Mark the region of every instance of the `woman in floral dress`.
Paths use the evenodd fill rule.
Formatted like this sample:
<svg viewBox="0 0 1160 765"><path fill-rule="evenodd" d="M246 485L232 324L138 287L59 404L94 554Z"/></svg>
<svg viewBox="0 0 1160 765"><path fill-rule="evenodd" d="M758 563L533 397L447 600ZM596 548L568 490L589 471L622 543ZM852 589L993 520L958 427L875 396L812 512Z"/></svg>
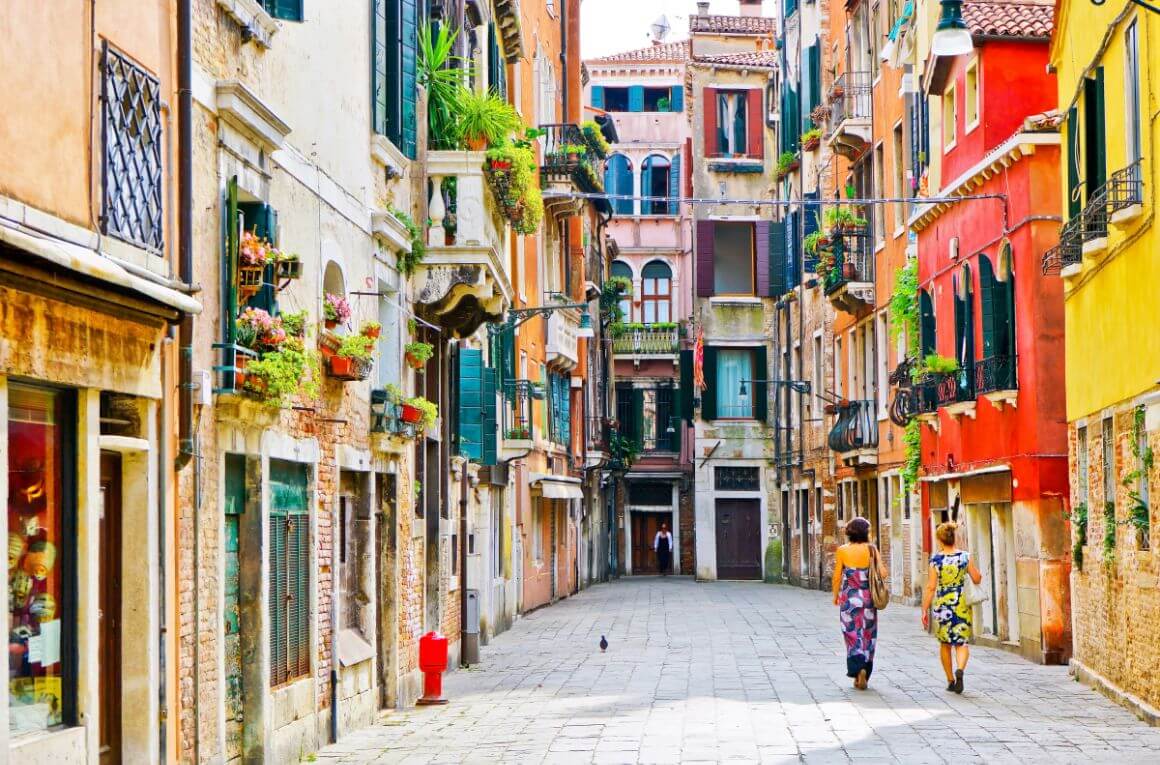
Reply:
<svg viewBox="0 0 1160 765"><path fill-rule="evenodd" d="M865 518L855 518L848 523L845 530L849 542L836 550L832 587L835 605L840 607L840 618L847 654L847 676L853 678L855 688L864 690L872 673L877 636L877 612L871 596L869 574L872 563L872 546L868 543L870 524ZM879 561L880 571L885 578L888 574Z"/></svg>
<svg viewBox="0 0 1160 765"><path fill-rule="evenodd" d="M922 620L924 628L929 626L932 607L935 621L935 634L940 644L940 659L948 682L947 690L962 694L964 686L964 673L969 657L969 642L972 632L972 613L963 596L963 588L968 574L976 585L981 581L981 574L971 559L970 554L955 547L956 523L946 521L935 530L940 550L931 556L928 580L923 597Z"/></svg>

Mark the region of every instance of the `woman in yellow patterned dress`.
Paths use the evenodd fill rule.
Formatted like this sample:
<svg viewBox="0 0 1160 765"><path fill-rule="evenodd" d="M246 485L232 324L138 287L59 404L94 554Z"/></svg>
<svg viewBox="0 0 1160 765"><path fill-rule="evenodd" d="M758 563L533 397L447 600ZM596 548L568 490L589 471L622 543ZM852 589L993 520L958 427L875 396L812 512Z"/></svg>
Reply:
<svg viewBox="0 0 1160 765"><path fill-rule="evenodd" d="M971 607L965 601L962 590L968 575L977 586L982 578L968 552L957 549L954 544L957 524L946 521L935 530L940 550L931 556L928 580L923 597L922 620L924 628L928 627L932 611L936 622L935 633L940 645L940 659L948 681L947 690L962 694L964 685L963 675L969 658L969 643L972 627Z"/></svg>

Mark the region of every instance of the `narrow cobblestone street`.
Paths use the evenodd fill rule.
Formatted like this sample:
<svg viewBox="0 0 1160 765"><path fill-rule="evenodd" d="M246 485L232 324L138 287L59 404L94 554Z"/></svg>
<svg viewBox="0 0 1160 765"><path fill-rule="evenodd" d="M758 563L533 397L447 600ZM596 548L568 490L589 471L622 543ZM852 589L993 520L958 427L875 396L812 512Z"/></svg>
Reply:
<svg viewBox="0 0 1160 765"><path fill-rule="evenodd" d="M380 724L351 734L319 754L319 761L405 763L498 762L634 763L743 761L828 763L845 761L927 763L1160 762L1160 733L1090 689L1071 680L1065 668L1039 666L998 650L974 648L962 697L945 692L934 641L920 630L917 609L893 605L883 615L875 673L868 692L853 691L844 674L844 656L836 615L825 593L753 583L695 583L687 579L642 578L601 585L526 617L482 650L482 664L446 677L447 706L412 709L385 717ZM605 655L597 647L602 633L611 643Z"/></svg>

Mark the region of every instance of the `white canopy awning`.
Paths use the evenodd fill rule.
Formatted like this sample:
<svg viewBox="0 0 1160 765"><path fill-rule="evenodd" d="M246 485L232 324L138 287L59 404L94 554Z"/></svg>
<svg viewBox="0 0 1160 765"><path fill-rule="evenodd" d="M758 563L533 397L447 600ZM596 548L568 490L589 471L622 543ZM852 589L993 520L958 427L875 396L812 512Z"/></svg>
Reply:
<svg viewBox="0 0 1160 765"><path fill-rule="evenodd" d="M530 484L534 489L538 489L542 497L548 499L580 499L584 497L580 479L566 476L532 473Z"/></svg>

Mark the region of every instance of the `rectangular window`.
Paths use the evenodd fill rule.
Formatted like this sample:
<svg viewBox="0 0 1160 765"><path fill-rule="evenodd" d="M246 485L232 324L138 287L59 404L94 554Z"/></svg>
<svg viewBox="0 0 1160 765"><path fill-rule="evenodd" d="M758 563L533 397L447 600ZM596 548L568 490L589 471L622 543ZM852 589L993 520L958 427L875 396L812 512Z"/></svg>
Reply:
<svg viewBox="0 0 1160 765"><path fill-rule="evenodd" d="M1088 435L1086 426L1077 427L1076 454L1076 504L1087 504L1089 500L1088 495L1089 467L1088 444Z"/></svg>
<svg viewBox="0 0 1160 765"><path fill-rule="evenodd" d="M1127 157L1129 165L1136 162L1142 157L1140 114L1141 110L1140 99L1140 65L1137 21L1133 20L1125 30L1125 50L1126 54L1125 67L1125 90L1127 141Z"/></svg>
<svg viewBox="0 0 1160 765"><path fill-rule="evenodd" d="M726 466L714 467L714 490L719 491L760 491L760 468L756 467Z"/></svg>
<svg viewBox="0 0 1160 765"><path fill-rule="evenodd" d="M717 377L716 381L717 417L723 419L750 419L754 417L754 408L753 404L755 392L754 376L754 352L749 349L738 349L722 348L717 350Z"/></svg>
<svg viewBox="0 0 1160 765"><path fill-rule="evenodd" d="M801 379L804 373L804 369L800 344L795 343L793 350L793 356L792 365L790 369L790 379L794 380ZM790 403L791 417L791 423L795 428L799 425L800 413L799 403L801 399L798 395L787 391Z"/></svg>
<svg viewBox="0 0 1160 765"><path fill-rule="evenodd" d="M885 186L885 172L884 145L880 143L875 147L874 156L874 187L873 192L875 197L882 198L886 197ZM885 204L874 204L872 208L872 221L875 246L881 246L885 240Z"/></svg>
<svg viewBox="0 0 1160 765"><path fill-rule="evenodd" d="M159 254L164 246L164 196L162 184L162 125L160 117L160 84L158 79L112 47L105 41L103 53L102 102L103 106L102 127L103 151L102 174L102 205L101 220L104 233Z"/></svg>
<svg viewBox="0 0 1160 765"><path fill-rule="evenodd" d="M643 104L645 112L668 112L672 111L672 104L671 89L668 87L645 87L643 90Z"/></svg>
<svg viewBox="0 0 1160 765"><path fill-rule="evenodd" d="M260 0L260 4L264 7L269 14L275 18L287 21L292 21L299 22L303 21L303 0Z"/></svg>
<svg viewBox="0 0 1160 765"><path fill-rule="evenodd" d="M8 695L10 736L75 724L75 649L77 620L74 565L76 541L74 472L69 466L76 451L71 447L73 414L66 410L66 395L53 391L14 385L9 386L7 464L9 485L8 510L9 616L9 666Z"/></svg>
<svg viewBox="0 0 1160 765"><path fill-rule="evenodd" d="M713 264L714 292L718 295L755 295L755 258L754 227L752 223L718 222L714 226L714 243Z"/></svg>
<svg viewBox="0 0 1160 765"><path fill-rule="evenodd" d="M1104 502L1114 504L1116 479L1114 432L1113 420L1110 416L1102 421L1102 434L1103 484Z"/></svg>
<svg viewBox="0 0 1160 765"><path fill-rule="evenodd" d="M979 117L979 83L978 72L979 62L977 58L968 66L965 77L965 113L964 118L965 126L964 131L968 132L978 125Z"/></svg>
<svg viewBox="0 0 1160 765"><path fill-rule="evenodd" d="M747 91L718 91L717 98L718 154L726 157L745 156L747 152ZM759 114L754 118L760 118Z"/></svg>
<svg viewBox="0 0 1160 765"><path fill-rule="evenodd" d="M957 115L955 86L951 85L942 98L942 121L943 143L944 153L954 146L956 138L956 125Z"/></svg>
<svg viewBox="0 0 1160 765"><path fill-rule="evenodd" d="M645 482L636 481L628 485L628 501L630 505L637 506L668 507L672 506L672 484L664 482L652 481Z"/></svg>
<svg viewBox="0 0 1160 765"><path fill-rule="evenodd" d="M813 360L814 366L812 380L812 388L815 412L821 412L823 407L822 388L824 379L822 345L822 337L819 335L814 338L813 352L814 356Z"/></svg>
<svg viewBox="0 0 1160 765"><path fill-rule="evenodd" d="M893 195L897 198L906 198L912 195L906 183L906 168L905 145L902 122L893 128ZM906 221L906 204L899 202L893 206L895 232L900 235L904 232Z"/></svg>
<svg viewBox="0 0 1160 765"><path fill-rule="evenodd" d="M570 376L548 371L547 376L549 404L549 437L554 443L567 446L571 442L570 425Z"/></svg>
<svg viewBox="0 0 1160 765"><path fill-rule="evenodd" d="M269 471L269 488L270 492L268 561L269 565L268 596L270 623L270 682L273 687L310 674L309 623L310 619L310 523L306 465L271 459Z"/></svg>
<svg viewBox="0 0 1160 765"><path fill-rule="evenodd" d="M603 89L604 97L604 110L611 112L625 112L629 111L629 89L626 87L606 87Z"/></svg>

